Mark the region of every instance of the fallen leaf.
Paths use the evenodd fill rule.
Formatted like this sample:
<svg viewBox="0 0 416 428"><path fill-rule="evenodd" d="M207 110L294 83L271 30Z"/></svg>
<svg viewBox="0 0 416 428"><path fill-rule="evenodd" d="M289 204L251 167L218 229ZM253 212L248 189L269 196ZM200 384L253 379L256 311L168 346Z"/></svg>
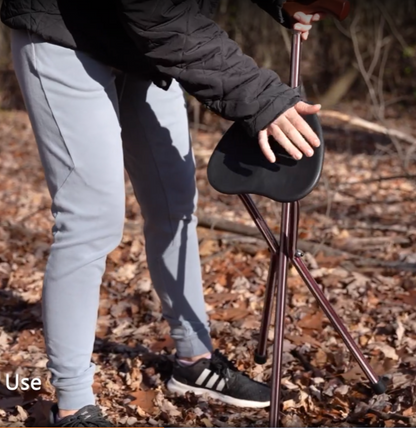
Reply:
<svg viewBox="0 0 416 428"><path fill-rule="evenodd" d="M320 311L315 313L306 315L297 323L298 327L305 329L316 330L322 330L323 322L323 313Z"/></svg>
<svg viewBox="0 0 416 428"><path fill-rule="evenodd" d="M359 364L354 363L351 369L346 372L341 374L341 375L345 380L350 381L361 381L364 377L364 375L361 369L358 365Z"/></svg>
<svg viewBox="0 0 416 428"><path fill-rule="evenodd" d="M219 251L219 247L218 240L214 240L204 239L200 245L199 250L201 257L209 256Z"/></svg>
<svg viewBox="0 0 416 428"><path fill-rule="evenodd" d="M18 413L19 418L21 421L25 421L27 419L28 415L28 414L19 404L16 408Z"/></svg>
<svg viewBox="0 0 416 428"><path fill-rule="evenodd" d="M319 348L322 347L322 343L312 337L308 335L303 334L299 336L295 335L285 335L285 338L291 342L298 346L301 346L307 343Z"/></svg>
<svg viewBox="0 0 416 428"><path fill-rule="evenodd" d="M236 308L217 309L211 313L210 314L210 318L214 320L228 321L230 322L240 320L244 318L248 315L250 314L250 310L243 308L238 307Z"/></svg>
<svg viewBox="0 0 416 428"><path fill-rule="evenodd" d="M224 304L228 302L232 302L233 301L238 300L239 296L237 293L211 293L205 295L205 300L208 304L212 305L220 303Z"/></svg>
<svg viewBox="0 0 416 428"><path fill-rule="evenodd" d="M161 411L166 413L168 416L172 418L177 417L182 415L177 406L176 406L168 400L159 394L158 395L157 406Z"/></svg>
<svg viewBox="0 0 416 428"><path fill-rule="evenodd" d="M137 391L131 392L128 394L135 398L128 405L134 405L139 407L147 413L152 413L155 409L155 405L154 401L158 392L154 390L150 390L146 391L139 390Z"/></svg>
<svg viewBox="0 0 416 428"><path fill-rule="evenodd" d="M212 427L214 426L211 421L207 418L203 418L202 420L201 418L201 421L204 425L206 427Z"/></svg>
<svg viewBox="0 0 416 428"><path fill-rule="evenodd" d="M384 343L373 343L368 345L370 348L374 348L379 350L384 354L386 358L389 358L396 361L400 358L397 354L396 350L392 347Z"/></svg>

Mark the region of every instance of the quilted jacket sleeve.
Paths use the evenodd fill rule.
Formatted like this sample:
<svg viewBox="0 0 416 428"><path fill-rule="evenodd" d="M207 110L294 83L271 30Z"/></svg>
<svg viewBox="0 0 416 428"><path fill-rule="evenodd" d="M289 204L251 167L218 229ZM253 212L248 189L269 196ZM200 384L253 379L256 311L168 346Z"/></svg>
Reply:
<svg viewBox="0 0 416 428"><path fill-rule="evenodd" d="M266 127L276 118L285 111L301 100L298 92L281 82L277 74L270 70L259 68L252 58L243 54L237 44L228 37L226 33L211 20L201 14L197 2L193 0L118 0L120 17L125 27L140 50L162 73L175 79L192 95L214 112L229 120L241 122L249 133L253 136Z"/></svg>

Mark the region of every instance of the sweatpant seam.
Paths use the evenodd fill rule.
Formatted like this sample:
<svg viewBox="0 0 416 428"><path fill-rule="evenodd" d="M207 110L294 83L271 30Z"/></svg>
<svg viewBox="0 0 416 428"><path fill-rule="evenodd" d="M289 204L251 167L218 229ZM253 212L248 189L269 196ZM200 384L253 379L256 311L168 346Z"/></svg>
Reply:
<svg viewBox="0 0 416 428"><path fill-rule="evenodd" d="M34 64L38 79L39 79L40 86L45 97L46 103L49 109L52 118L56 126L63 143L71 161L72 165L67 175L61 184L57 189L54 196L53 195L53 200L55 200L58 194L65 184L75 169L75 164L67 144L61 130L52 108L51 107L49 99L43 83L41 75L39 72L36 49L35 44L32 39L30 32L28 32L28 36L31 42L33 59Z"/></svg>

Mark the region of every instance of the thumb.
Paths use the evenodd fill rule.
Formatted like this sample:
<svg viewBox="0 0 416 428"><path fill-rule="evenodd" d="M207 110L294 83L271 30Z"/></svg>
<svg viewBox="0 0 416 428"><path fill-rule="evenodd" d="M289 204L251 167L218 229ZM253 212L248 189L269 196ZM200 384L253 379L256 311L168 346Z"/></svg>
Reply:
<svg viewBox="0 0 416 428"><path fill-rule="evenodd" d="M314 114L318 112L321 108L322 107L320 104L316 104L314 105L308 104L302 101L301 101L294 106L296 110L299 114Z"/></svg>

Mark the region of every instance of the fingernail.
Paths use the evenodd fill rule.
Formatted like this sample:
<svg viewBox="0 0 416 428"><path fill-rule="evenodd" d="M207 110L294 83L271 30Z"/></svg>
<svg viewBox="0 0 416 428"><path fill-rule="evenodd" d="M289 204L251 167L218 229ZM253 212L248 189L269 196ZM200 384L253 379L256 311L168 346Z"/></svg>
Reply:
<svg viewBox="0 0 416 428"><path fill-rule="evenodd" d="M310 157L312 157L314 153L314 151L312 150L308 150L307 152L307 156Z"/></svg>
<svg viewBox="0 0 416 428"><path fill-rule="evenodd" d="M299 13L296 13L294 16L295 19L300 19L301 17Z"/></svg>
<svg viewBox="0 0 416 428"><path fill-rule="evenodd" d="M315 141L315 146L318 147L319 147L321 143L319 139L318 139L316 140Z"/></svg>
<svg viewBox="0 0 416 428"><path fill-rule="evenodd" d="M301 160L303 156L301 155L303 154L298 154L294 157L296 158L294 159Z"/></svg>

